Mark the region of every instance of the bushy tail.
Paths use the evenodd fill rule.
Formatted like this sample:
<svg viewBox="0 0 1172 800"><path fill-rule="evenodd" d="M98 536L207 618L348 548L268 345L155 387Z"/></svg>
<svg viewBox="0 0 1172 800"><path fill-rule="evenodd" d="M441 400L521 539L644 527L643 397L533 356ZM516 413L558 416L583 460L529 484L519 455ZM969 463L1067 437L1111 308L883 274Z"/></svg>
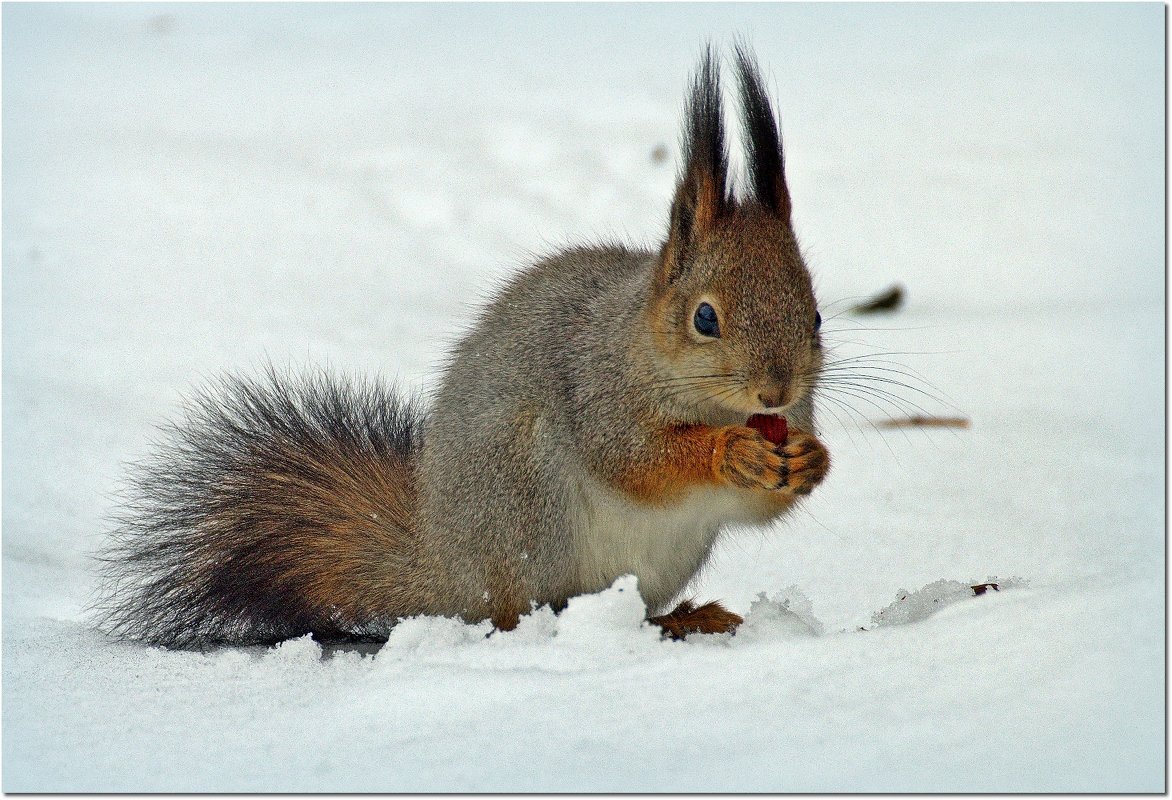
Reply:
<svg viewBox="0 0 1172 800"><path fill-rule="evenodd" d="M151 459L135 466L111 544L101 556L104 584L97 606L105 628L115 634L177 649L222 644L268 643L308 633L327 639L380 638L398 613L410 613L416 500L414 466L423 415L416 403L375 382L347 380L324 374L296 378L279 375L270 367L262 380L228 378L187 405L185 421L165 427L167 439Z"/></svg>

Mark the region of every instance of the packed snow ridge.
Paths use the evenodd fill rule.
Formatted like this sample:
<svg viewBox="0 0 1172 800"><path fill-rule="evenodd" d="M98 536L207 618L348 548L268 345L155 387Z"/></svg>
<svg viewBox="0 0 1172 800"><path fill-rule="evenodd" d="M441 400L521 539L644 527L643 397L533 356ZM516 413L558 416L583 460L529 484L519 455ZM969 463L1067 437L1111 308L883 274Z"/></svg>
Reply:
<svg viewBox="0 0 1172 800"><path fill-rule="evenodd" d="M1027 581L1017 578L965 582L941 579L913 592L901 590L893 603L873 613L871 626L832 631L814 614L812 602L796 585L774 593L761 592L751 604L743 624L732 634L691 634L683 644L666 640L658 627L646 622L648 612L638 591L636 576L623 576L605 591L571 598L565 611L556 615L549 606L535 607L512 632L494 631L489 620L470 625L454 618L418 616L403 619L389 630L387 643L379 652L379 658L413 658L451 652L452 648L469 647L515 649L541 644L560 649L581 649L595 654L608 651L647 652L659 646L684 646L698 642L733 647L763 642L808 638L922 621L940 609L989 590L1000 591L1027 586ZM280 651L318 649L309 636L278 645ZM327 647L329 654L347 649ZM975 591L974 585L989 588Z"/></svg>

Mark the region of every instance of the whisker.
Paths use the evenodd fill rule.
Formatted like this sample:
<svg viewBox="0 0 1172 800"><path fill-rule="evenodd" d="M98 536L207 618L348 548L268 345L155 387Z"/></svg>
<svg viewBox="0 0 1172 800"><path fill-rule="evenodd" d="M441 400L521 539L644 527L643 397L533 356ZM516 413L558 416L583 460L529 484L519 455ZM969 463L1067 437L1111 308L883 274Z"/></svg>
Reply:
<svg viewBox="0 0 1172 800"><path fill-rule="evenodd" d="M837 306L847 303L855 303L867 297L866 295L855 295L842 298L819 305L821 310L828 311ZM849 312L851 307L835 312L836 317Z"/></svg>
<svg viewBox="0 0 1172 800"><path fill-rule="evenodd" d="M637 385L644 387L649 387L664 386L695 381L696 382L711 380L728 380L730 376L723 374L710 374L706 375L679 376L667 378L655 379Z"/></svg>
<svg viewBox="0 0 1172 800"><path fill-rule="evenodd" d="M860 400L875 408L892 425L884 426L888 429L894 428L899 429L905 441L912 442L906 426L894 424L898 422L881 403L887 402L899 413L907 417L916 416L913 412L900 405L901 398L884 397L866 390L840 387L835 387L834 390L853 398ZM880 428L868 419L870 426L882 435ZM949 433L956 439L960 438L959 434L953 429L949 429ZM931 417L933 415L911 404L924 415ZM934 441L931 431L926 435L930 441ZM832 396L828 393L823 396L828 399Z"/></svg>
<svg viewBox="0 0 1172 800"><path fill-rule="evenodd" d="M852 386L848 384L834 387L834 389L845 392L849 390L860 393L853 395L862 399L862 395L869 395L880 402L888 402L900 412L908 417L923 416L929 418L934 418L939 416L930 412L911 401L880 389L869 387ZM957 439L961 438L955 429L950 428L948 433ZM897 422L888 415L888 421ZM905 426L896 425L892 427L905 428ZM919 414L915 414L909 408L919 412Z"/></svg>
<svg viewBox="0 0 1172 800"><path fill-rule="evenodd" d="M851 442L853 446L858 447L857 443L851 433L849 429L842 419L834 409L828 406L824 406L817 409L820 413L823 409L832 416ZM814 387L807 385L802 385L802 390L806 392L812 392ZM823 399L820 394L818 399Z"/></svg>
<svg viewBox="0 0 1172 800"><path fill-rule="evenodd" d="M881 384L907 390L947 406L958 412L964 413L941 394L936 394L939 390L929 382L918 377L904 373L897 369L877 367L854 367L829 370L819 376L819 381L828 384L834 382L846 382L864 385ZM891 375L898 375L909 380L901 380ZM886 374L870 374L874 372L881 372Z"/></svg>
<svg viewBox="0 0 1172 800"><path fill-rule="evenodd" d="M910 414L913 409L926 416L933 416L932 413L921 407L914 402L881 388L868 386L848 381L839 381L823 384L828 391L856 392L856 396L866 396L871 397L878 401L884 401L890 404L892 408L903 414Z"/></svg>
<svg viewBox="0 0 1172 800"><path fill-rule="evenodd" d="M723 390L716 391L705 396L701 402L707 402L718 401L734 394L742 388L741 385L737 384L728 387Z"/></svg>
<svg viewBox="0 0 1172 800"><path fill-rule="evenodd" d="M849 323L851 331L892 332L916 331L929 330L937 326L930 325L926 325L910 327L898 327L894 326L884 327L864 327L862 323L840 313L835 315L828 320L824 319L824 326L829 321Z"/></svg>
<svg viewBox="0 0 1172 800"><path fill-rule="evenodd" d="M828 396L834 392L852 397L867 403L873 407L889 421L894 419L891 415L892 410L905 415L909 412L890 398L886 398L863 389L851 386L838 385L831 387L825 387L824 393ZM890 408L882 405L881 400L890 403Z"/></svg>
<svg viewBox="0 0 1172 800"><path fill-rule="evenodd" d="M662 395L667 398L675 398L698 392L709 393L721 391L726 385L722 382L717 384L711 384L703 386L694 386L690 385L682 387L674 387L662 392Z"/></svg>
<svg viewBox="0 0 1172 800"><path fill-rule="evenodd" d="M964 412L945 399L926 390L898 380L881 376L862 375L855 373L845 373L838 375L830 375L821 379L822 385L842 384L879 389L881 388L869 386L873 383L899 387L918 394L946 406L959 413ZM884 392L894 397L899 397L892 392ZM910 399L902 398L907 402L914 404Z"/></svg>
<svg viewBox="0 0 1172 800"><path fill-rule="evenodd" d="M649 385L647 388L656 389L668 389L709 386L715 384L728 382L723 378L709 378L707 379L697 379L685 381L665 382L665 383Z"/></svg>
<svg viewBox="0 0 1172 800"><path fill-rule="evenodd" d="M847 375L882 382L888 382L919 393L951 408L959 413L963 413L952 398L917 371L901 363L882 358L870 356L858 356L835 360L823 365L819 375L834 376ZM920 386L895 380L891 375L898 375L918 382ZM880 372L885 375L871 375Z"/></svg>
<svg viewBox="0 0 1172 800"><path fill-rule="evenodd" d="M909 356L942 355L956 354L956 351L882 351L880 352L861 354L837 359L824 363L824 366L833 366L846 363L851 363L868 359L873 359L880 363L896 363L903 366L901 362L885 362L880 359L884 356Z"/></svg>
<svg viewBox="0 0 1172 800"><path fill-rule="evenodd" d="M884 431L865 415L861 413L845 400L825 394L821 398L837 405L845 411L848 415L867 423L875 432L896 461L896 463L900 463L897 455L891 446ZM861 424L856 423L859 430L865 431ZM870 449L874 452L874 446L868 441L870 445Z"/></svg>

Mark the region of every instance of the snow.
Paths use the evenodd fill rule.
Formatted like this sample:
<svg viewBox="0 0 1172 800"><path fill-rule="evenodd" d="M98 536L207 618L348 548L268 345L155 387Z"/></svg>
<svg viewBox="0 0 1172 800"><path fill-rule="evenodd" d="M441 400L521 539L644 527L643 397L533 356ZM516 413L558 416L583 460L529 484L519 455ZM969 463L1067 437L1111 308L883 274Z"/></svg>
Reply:
<svg viewBox="0 0 1172 800"><path fill-rule="evenodd" d="M6 5L3 10L3 783L4 791L1160 791L1165 788L1164 9L1160 4L1060 5ZM747 616L738 634L665 642L650 628L630 577L555 614L540 608L507 635L445 619L406 619L383 648L326 649L305 638L267 649L174 653L107 639L84 611L94 585L91 556L108 528L124 463L148 452L156 423L176 414L182 395L222 371L254 371L266 361L382 375L422 391L485 291L533 255L569 243L617 237L651 245L661 235L673 182L679 105L702 40L749 37L780 102L796 221L838 354L883 357L922 377L887 401L842 394L824 404L823 430L835 467L801 512L772 529L731 532L691 593ZM916 405L973 420L970 429L887 430L871 426ZM842 309L898 280L907 287L909 304L894 316L853 318ZM1002 589L972 598L964 586L994 580Z"/></svg>

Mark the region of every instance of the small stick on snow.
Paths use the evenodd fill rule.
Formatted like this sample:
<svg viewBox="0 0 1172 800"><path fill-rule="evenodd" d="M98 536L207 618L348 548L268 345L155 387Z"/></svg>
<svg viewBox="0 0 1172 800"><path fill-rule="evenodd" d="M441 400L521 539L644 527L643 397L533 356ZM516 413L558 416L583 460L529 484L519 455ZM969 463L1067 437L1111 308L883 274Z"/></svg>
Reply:
<svg viewBox="0 0 1172 800"><path fill-rule="evenodd" d="M931 427L966 428L970 427L970 419L961 417L941 417L916 415L903 418L884 420L878 423L879 427L892 428Z"/></svg>

